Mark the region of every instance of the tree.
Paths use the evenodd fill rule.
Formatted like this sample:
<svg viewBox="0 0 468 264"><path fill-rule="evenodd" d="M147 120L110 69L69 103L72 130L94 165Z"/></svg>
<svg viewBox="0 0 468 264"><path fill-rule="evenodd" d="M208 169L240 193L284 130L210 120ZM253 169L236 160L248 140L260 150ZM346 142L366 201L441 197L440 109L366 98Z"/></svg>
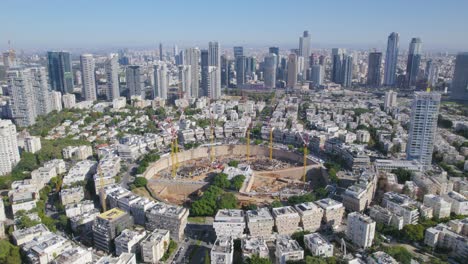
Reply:
<svg viewBox="0 0 468 264"><path fill-rule="evenodd" d="M230 182L228 179L228 175L224 173L220 173L216 175L213 180L213 185L222 189L224 189L229 188L231 183Z"/></svg>
<svg viewBox="0 0 468 264"><path fill-rule="evenodd" d="M395 246L391 247L388 247L384 248L384 251L391 256L400 263L405 264L410 264L413 257L412 255L405 247L401 246Z"/></svg>
<svg viewBox="0 0 468 264"><path fill-rule="evenodd" d="M414 242L422 241L424 238L424 231L425 229L423 225L419 224L415 225L407 225L403 227L402 232L407 240Z"/></svg>
<svg viewBox="0 0 468 264"><path fill-rule="evenodd" d="M217 202L217 209L235 209L237 206L237 200L236 196L232 193L223 193L220 198Z"/></svg>
<svg viewBox="0 0 468 264"><path fill-rule="evenodd" d="M238 191L240 190L245 180L245 176L243 175L238 175L232 178L230 183L231 189Z"/></svg>
<svg viewBox="0 0 468 264"><path fill-rule="evenodd" d="M262 258L257 255L253 255L253 256L247 259L246 262L248 264L270 264L272 263L270 259L266 258Z"/></svg>
<svg viewBox="0 0 468 264"><path fill-rule="evenodd" d="M407 181L410 181L412 176L412 172L402 168L400 168L392 170L392 174L393 172L397 177L398 182L399 184L403 184Z"/></svg>
<svg viewBox="0 0 468 264"><path fill-rule="evenodd" d="M7 240L0 240L0 263L11 264L22 263L20 255L20 252L19 247L13 245Z"/></svg>
<svg viewBox="0 0 468 264"><path fill-rule="evenodd" d="M315 195L311 193L306 193L308 194L300 195L295 195L288 198L288 203L291 205L300 204L298 203L312 202L316 200L316 199Z"/></svg>
<svg viewBox="0 0 468 264"><path fill-rule="evenodd" d="M232 167L236 167L237 169L239 162L238 160L232 160L228 162L228 165Z"/></svg>
<svg viewBox="0 0 468 264"><path fill-rule="evenodd" d="M143 187L147 185L148 181L146 178L142 177L136 177L133 183L137 188L139 187Z"/></svg>
<svg viewBox="0 0 468 264"><path fill-rule="evenodd" d="M283 207L283 204L280 202L282 201L276 200L272 202L270 206L272 207L270 208L274 208Z"/></svg>

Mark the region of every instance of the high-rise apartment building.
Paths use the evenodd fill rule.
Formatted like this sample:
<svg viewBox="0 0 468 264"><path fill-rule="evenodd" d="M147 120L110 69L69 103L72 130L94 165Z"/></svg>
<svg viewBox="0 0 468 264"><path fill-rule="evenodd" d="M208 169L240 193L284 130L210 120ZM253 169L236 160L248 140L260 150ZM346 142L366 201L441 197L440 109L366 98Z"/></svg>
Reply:
<svg viewBox="0 0 468 264"><path fill-rule="evenodd" d="M236 79L237 87L239 88L246 83L246 76L247 68L246 70L247 64L246 57L242 55L240 56L238 56L235 58L236 62Z"/></svg>
<svg viewBox="0 0 468 264"><path fill-rule="evenodd" d="M324 68L322 65L316 64L311 66L311 76L310 80L311 80L314 86L319 86L323 84L324 74Z"/></svg>
<svg viewBox="0 0 468 264"><path fill-rule="evenodd" d="M384 78L384 82L383 82L385 86L394 86L396 82L396 71L398 59L399 45L399 34L395 32L393 32L388 36L386 55L385 59Z"/></svg>
<svg viewBox="0 0 468 264"><path fill-rule="evenodd" d="M333 48L332 51L332 66L331 77L331 81L335 83L342 83L342 69L345 51L344 49L338 48Z"/></svg>
<svg viewBox="0 0 468 264"><path fill-rule="evenodd" d="M36 110L37 115L46 115L52 111L50 93L48 86L47 79L47 75L45 67L36 67L34 68L30 68L31 73L32 83L34 93Z"/></svg>
<svg viewBox="0 0 468 264"><path fill-rule="evenodd" d="M163 47L162 43L159 43L159 57L160 61L164 61L163 48Z"/></svg>
<svg viewBox="0 0 468 264"><path fill-rule="evenodd" d="M441 96L439 93L429 92L415 92L413 102L412 101L409 135L407 146L407 160L418 160L426 169L431 165L434 143L437 127L437 123Z"/></svg>
<svg viewBox="0 0 468 264"><path fill-rule="evenodd" d="M16 128L14 124L9 120L0 120L0 176L11 172L14 166L20 161L20 157L19 152L17 141Z"/></svg>
<svg viewBox="0 0 468 264"><path fill-rule="evenodd" d="M270 88L275 88L276 86L276 81L277 61L278 59L276 54L272 53L269 53L264 59L264 81L265 87Z"/></svg>
<svg viewBox="0 0 468 264"><path fill-rule="evenodd" d="M106 60L105 67L107 86L106 94L107 100L111 101L115 99L120 97L119 76L119 71L118 54L110 54L108 59Z"/></svg>
<svg viewBox="0 0 468 264"><path fill-rule="evenodd" d="M221 71L220 66L221 68L220 50L220 46L219 42L209 42L208 55L208 65L211 66L217 67L216 74L217 74L216 78L216 82L212 88L213 89L212 98L214 99L218 99L221 95Z"/></svg>
<svg viewBox="0 0 468 264"><path fill-rule="evenodd" d="M243 47L241 46L236 46L232 48L234 49L233 50L234 56L235 58L239 56L244 56L244 54Z"/></svg>
<svg viewBox="0 0 468 264"><path fill-rule="evenodd" d="M54 51L50 51L47 53L48 63L48 69L49 81L52 89L58 91L62 92L63 94L68 93L72 93L74 84L73 81L73 77L71 60L71 56L69 52L62 51L58 52Z"/></svg>
<svg viewBox="0 0 468 264"><path fill-rule="evenodd" d="M200 88L199 84L200 80L200 68L199 64L200 60L200 50L197 48L190 48L185 50L184 62L186 65L190 65L191 71L191 89L190 93L192 98L199 98Z"/></svg>
<svg viewBox="0 0 468 264"><path fill-rule="evenodd" d="M386 111L392 108L397 106L397 94L398 93L391 90L386 92L385 91L384 109Z"/></svg>
<svg viewBox="0 0 468 264"><path fill-rule="evenodd" d="M153 70L154 68L154 97L159 97L163 99L167 99L168 84L167 71L166 65L163 63L159 65L154 65Z"/></svg>
<svg viewBox="0 0 468 264"><path fill-rule="evenodd" d="M145 92L144 77L143 72L140 66L136 65L132 65L127 67L126 74L126 80L128 91L128 95L131 99L132 96L141 96L142 99L145 99Z"/></svg>
<svg viewBox="0 0 468 264"><path fill-rule="evenodd" d="M130 215L123 211L117 208L113 208L97 216L94 221L93 228L94 247L99 250L106 252L113 252L114 246L114 239L126 228L130 228L133 224L133 219Z"/></svg>
<svg viewBox="0 0 468 264"><path fill-rule="evenodd" d="M298 58L296 54L295 53L291 53L288 57L287 68L287 87L289 88L293 88L297 85L298 65Z"/></svg>
<svg viewBox="0 0 468 264"><path fill-rule="evenodd" d="M192 82L191 73L191 66L189 65L180 65L178 68L179 89L179 91L182 95L182 98L192 98L191 91L191 80Z"/></svg>
<svg viewBox="0 0 468 264"><path fill-rule="evenodd" d="M302 73L303 78L305 78L308 67L309 69L309 65L310 47L311 37L308 31L304 31L302 36L299 39L299 56L303 57L304 59L304 65Z"/></svg>
<svg viewBox="0 0 468 264"><path fill-rule="evenodd" d="M343 87L349 87L352 85L353 69L353 57L350 55L345 55L343 61L341 69L341 73L342 75L341 79Z"/></svg>
<svg viewBox="0 0 468 264"><path fill-rule="evenodd" d="M87 101L97 101L97 94L95 76L95 64L94 59L92 54L82 54L80 58L82 77L82 97Z"/></svg>
<svg viewBox="0 0 468 264"><path fill-rule="evenodd" d="M409 52L408 56L406 72L406 87L409 88L415 86L416 84L419 71L420 64L422 52L422 42L420 38L412 38L409 48Z"/></svg>
<svg viewBox="0 0 468 264"><path fill-rule="evenodd" d="M6 72L7 80L7 91L10 96L9 105L9 109L16 125L22 127L32 126L35 123L37 115L36 110L36 100L33 85L33 79L31 69L13 68Z"/></svg>
<svg viewBox="0 0 468 264"><path fill-rule="evenodd" d="M451 86L451 98L458 100L468 100L468 52L462 52L457 55L454 74Z"/></svg>
<svg viewBox="0 0 468 264"><path fill-rule="evenodd" d="M382 53L380 52L372 52L370 53L369 54L368 66L367 81L367 85L377 87L381 85L381 71L382 57Z"/></svg>

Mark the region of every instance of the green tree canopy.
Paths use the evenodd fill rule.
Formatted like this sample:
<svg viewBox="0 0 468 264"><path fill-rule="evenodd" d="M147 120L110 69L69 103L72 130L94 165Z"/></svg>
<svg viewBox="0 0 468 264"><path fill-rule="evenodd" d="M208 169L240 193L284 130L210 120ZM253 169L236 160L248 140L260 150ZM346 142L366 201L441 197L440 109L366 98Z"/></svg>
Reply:
<svg viewBox="0 0 468 264"><path fill-rule="evenodd" d="M134 183L133 183L138 189L138 187L142 187L147 186L145 185L149 182L148 181L146 178L142 177L136 177Z"/></svg>

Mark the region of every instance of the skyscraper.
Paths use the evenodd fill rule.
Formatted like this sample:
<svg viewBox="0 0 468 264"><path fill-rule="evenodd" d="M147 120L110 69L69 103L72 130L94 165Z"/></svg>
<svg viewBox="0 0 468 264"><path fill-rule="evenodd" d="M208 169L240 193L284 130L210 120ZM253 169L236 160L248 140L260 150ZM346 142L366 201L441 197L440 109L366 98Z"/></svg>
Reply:
<svg viewBox="0 0 468 264"><path fill-rule="evenodd" d="M197 48L190 48L185 50L185 59L184 63L187 65L190 65L191 69L191 97L194 98L199 98L200 88L199 84L200 80L200 68L199 64L200 60L200 50Z"/></svg>
<svg viewBox="0 0 468 264"><path fill-rule="evenodd" d="M298 65L297 56L295 53L291 53L288 57L287 68L287 87L290 88L294 88L297 84Z"/></svg>
<svg viewBox="0 0 468 264"><path fill-rule="evenodd" d="M83 98L87 101L96 101L97 99L97 95L95 77L95 64L94 59L92 54L84 54L80 56L81 69L82 75L82 94Z"/></svg>
<svg viewBox="0 0 468 264"><path fill-rule="evenodd" d="M159 59L162 61L164 61L163 47L162 43L159 43Z"/></svg>
<svg viewBox="0 0 468 264"><path fill-rule="evenodd" d="M46 115L52 111L50 93L48 86L47 80L47 76L45 67L36 67L34 68L30 68L32 81L32 88L34 92L35 103L36 111L37 115Z"/></svg>
<svg viewBox="0 0 468 264"><path fill-rule="evenodd" d="M229 85L230 73L230 62L226 55L222 55L221 58L221 85L225 87L228 87Z"/></svg>
<svg viewBox="0 0 468 264"><path fill-rule="evenodd" d="M36 100L32 82L33 82L33 78L32 73L30 69L17 68L15 69L11 69L6 73L7 79L7 89L9 96L10 94L9 107L10 111L16 125L21 127L25 127L33 125L35 123L37 115L36 110Z"/></svg>
<svg viewBox="0 0 468 264"><path fill-rule="evenodd" d="M399 34L395 32L393 32L389 35L387 43L387 48L385 60L384 77L384 85L387 86L394 86L396 81L396 71L398 59L399 45Z"/></svg>
<svg viewBox="0 0 468 264"><path fill-rule="evenodd" d="M159 97L163 99L167 99L167 92L168 86L167 71L166 66L163 62L161 65L154 65L153 70L154 68L154 97Z"/></svg>
<svg viewBox="0 0 468 264"><path fill-rule="evenodd" d="M236 83L238 88L239 88L246 83L246 74L247 70L246 69L247 65L246 57L244 56L238 56L234 59L236 59Z"/></svg>
<svg viewBox="0 0 468 264"><path fill-rule="evenodd" d="M341 76L342 83L341 83L343 87L350 87L352 83L353 67L353 57L350 55L345 55L342 64L341 72L342 74L342 78Z"/></svg>
<svg viewBox="0 0 468 264"><path fill-rule="evenodd" d="M72 93L74 84L73 83L73 77L70 53L64 51L58 52L50 51L47 53L48 61L48 67L49 81L52 89L58 91L62 92L63 94L68 93Z"/></svg>
<svg viewBox="0 0 468 264"><path fill-rule="evenodd" d="M456 60L454 74L451 86L451 98L457 100L468 100L468 52L463 52L457 54Z"/></svg>
<svg viewBox="0 0 468 264"><path fill-rule="evenodd" d="M415 86L416 84L419 71L420 64L422 52L422 42L420 38L412 38L409 48L409 52L408 56L406 72L406 88L409 88Z"/></svg>
<svg viewBox="0 0 468 264"><path fill-rule="evenodd" d="M179 83L179 92L183 93L181 98L192 98L191 89L191 80L192 82L191 73L191 66L189 65L181 65L178 67L179 73L178 71Z"/></svg>
<svg viewBox="0 0 468 264"><path fill-rule="evenodd" d="M213 90L212 97L210 98L217 99L221 96L221 71L220 66L221 68L220 51L220 46L218 42L209 42L208 56L208 60L209 66L212 66L217 67L216 74L217 74L216 81L211 89Z"/></svg>
<svg viewBox="0 0 468 264"><path fill-rule="evenodd" d="M441 97L440 93L430 92L415 92L413 101L412 102L409 135L407 146L407 160L418 160L426 169L431 165L432 159L433 149L437 126L438 115Z"/></svg>
<svg viewBox="0 0 468 264"><path fill-rule="evenodd" d="M111 101L116 98L120 97L119 76L119 71L118 54L113 53L115 54L110 54L109 58L107 59L105 64L105 68L107 83L107 87L106 94L107 100Z"/></svg>
<svg viewBox="0 0 468 264"><path fill-rule="evenodd" d="M236 46L234 47L233 48L234 56L235 58L239 56L244 56L244 54L243 47L241 46Z"/></svg>
<svg viewBox="0 0 468 264"><path fill-rule="evenodd" d="M319 86L323 84L324 72L324 68L322 65L316 64L311 66L311 82L312 82L314 86Z"/></svg>
<svg viewBox="0 0 468 264"><path fill-rule="evenodd" d="M17 65L17 62L16 53L14 50L11 49L2 53L3 57L3 63L6 68L7 69L18 66Z"/></svg>
<svg viewBox="0 0 468 264"><path fill-rule="evenodd" d="M308 31L304 31L302 36L299 39L299 56L303 57L304 61L303 65L304 65L302 72L303 79L305 79L306 74L307 70L309 67L310 46L311 38Z"/></svg>
<svg viewBox="0 0 468 264"><path fill-rule="evenodd" d="M277 55L273 53L269 53L264 59L264 81L265 87L270 88L275 88L276 86L276 80L277 60Z"/></svg>
<svg viewBox="0 0 468 264"><path fill-rule="evenodd" d="M126 72L126 80L128 91L128 95L130 99L133 96L141 96L142 99L145 99L145 93L144 78L143 73L140 66L134 65L132 65L127 67Z"/></svg>
<svg viewBox="0 0 468 264"><path fill-rule="evenodd" d="M342 68L343 60L345 52L344 49L338 48L333 48L332 51L332 66L331 77L331 81L335 83L342 83Z"/></svg>
<svg viewBox="0 0 468 264"><path fill-rule="evenodd" d="M201 86L202 96L208 96L209 90L210 90L209 83L209 59L208 50L201 50L200 55L201 53Z"/></svg>
<svg viewBox="0 0 468 264"><path fill-rule="evenodd" d="M270 47L269 49L269 53L272 53L276 55L277 56L279 56L279 47Z"/></svg>
<svg viewBox="0 0 468 264"><path fill-rule="evenodd" d="M369 54L368 69L367 78L367 85L377 87L381 85L381 71L382 57L382 53L380 52L372 52L370 53Z"/></svg>
<svg viewBox="0 0 468 264"><path fill-rule="evenodd" d="M14 166L20 161L20 157L19 152L17 141L16 128L14 124L9 120L0 120L0 176L4 175L11 172Z"/></svg>

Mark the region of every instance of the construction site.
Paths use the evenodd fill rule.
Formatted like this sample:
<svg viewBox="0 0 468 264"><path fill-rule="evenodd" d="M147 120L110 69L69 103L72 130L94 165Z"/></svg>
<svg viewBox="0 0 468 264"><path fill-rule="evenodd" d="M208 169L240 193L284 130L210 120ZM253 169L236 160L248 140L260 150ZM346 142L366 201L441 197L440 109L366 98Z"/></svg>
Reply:
<svg viewBox="0 0 468 264"><path fill-rule="evenodd" d="M250 167L252 175L246 178L242 187L236 195L240 203L268 204L279 197L283 198L288 196L302 194L310 190L316 181L323 179L321 165L301 154L282 149L277 149L255 145L213 145L179 152L172 154L163 155L161 159L151 164L143 176L148 179L148 188L160 199L175 204L182 204L190 199L191 195L196 193L208 184L215 175L223 171L229 162L235 160Z"/></svg>

